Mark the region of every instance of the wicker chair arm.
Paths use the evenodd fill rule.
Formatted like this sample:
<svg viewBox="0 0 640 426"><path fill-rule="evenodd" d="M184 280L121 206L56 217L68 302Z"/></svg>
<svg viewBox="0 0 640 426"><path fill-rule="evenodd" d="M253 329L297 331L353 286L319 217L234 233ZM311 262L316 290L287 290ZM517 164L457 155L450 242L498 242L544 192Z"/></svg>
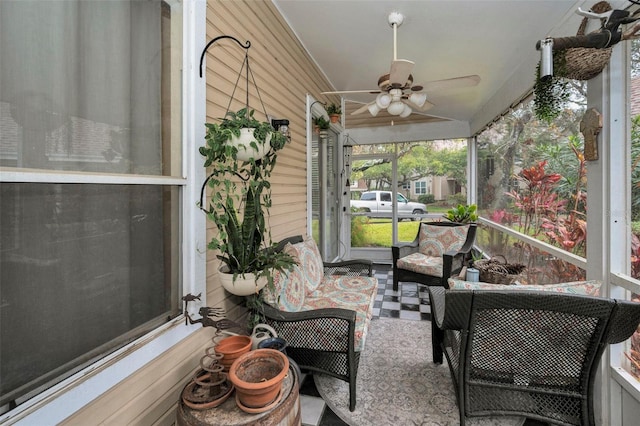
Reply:
<svg viewBox="0 0 640 426"><path fill-rule="evenodd" d="M263 313L266 323L272 326L277 332L279 337L283 338L288 342L288 346L299 348L305 348L313 350L322 350L330 352L338 351L342 352L353 351L355 339L356 312L352 310L339 308L325 308L294 312L285 312L263 303ZM317 338L318 330L330 330L330 335L343 337L336 340L325 342Z"/></svg>
<svg viewBox="0 0 640 426"><path fill-rule="evenodd" d="M419 247L418 241L417 239L412 242L408 243L403 243L397 244L392 246L392 255L394 263L401 258L417 252Z"/></svg>
<svg viewBox="0 0 640 426"><path fill-rule="evenodd" d="M609 333L606 339L607 343L619 343L624 341L630 337L636 331L638 322L640 324L640 311L637 307L638 303L618 300L616 300L616 304L608 325Z"/></svg>
<svg viewBox="0 0 640 426"><path fill-rule="evenodd" d="M354 259L340 262L324 262L324 273L330 275L341 275L352 276L365 275L371 277L373 273L372 261L368 259Z"/></svg>
<svg viewBox="0 0 640 426"><path fill-rule="evenodd" d="M438 327L442 329L444 319L445 305L445 287L428 286L429 298L432 319Z"/></svg>
<svg viewBox="0 0 640 426"><path fill-rule="evenodd" d="M331 318L342 319L346 321L351 322L355 325L356 317L356 312L352 310L339 308L323 308L304 311L292 312L281 311L266 303L262 303L263 312L265 317L273 320L290 322L297 321L302 321L319 318Z"/></svg>
<svg viewBox="0 0 640 426"><path fill-rule="evenodd" d="M437 327L443 330L463 330L468 328L470 319L471 308L473 297L473 291L461 290L450 291L442 287L430 286L428 288L429 293L432 316L435 319Z"/></svg>

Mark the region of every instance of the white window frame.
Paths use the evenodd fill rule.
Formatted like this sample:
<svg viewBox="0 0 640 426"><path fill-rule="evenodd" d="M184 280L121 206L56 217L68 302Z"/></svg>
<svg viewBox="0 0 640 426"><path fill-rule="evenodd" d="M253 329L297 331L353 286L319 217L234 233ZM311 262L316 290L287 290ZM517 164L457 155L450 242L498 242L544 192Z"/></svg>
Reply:
<svg viewBox="0 0 640 426"><path fill-rule="evenodd" d="M181 274L183 293L201 294L202 303L190 306L190 313L196 313L199 307L206 305L206 219L195 203L199 199L200 183L204 181L205 173L202 160L198 153L198 147L204 144L206 113L206 90L205 79L198 76L200 53L206 39L206 0L182 0L183 26L182 107L183 177L142 177L136 178L117 176L84 176L72 173L62 173L36 172L36 174L13 171L0 167L0 177L3 182L41 182L43 178L52 178L51 182L70 183L120 183L149 183L179 186L182 195L180 208L182 268ZM172 320L27 401L0 417L0 424L8 421L26 425L41 424L58 424L143 368L159 356L201 328L184 326L184 314Z"/></svg>
<svg viewBox="0 0 640 426"><path fill-rule="evenodd" d="M604 213L609 237L609 244L602 246L608 248L609 267L607 273L609 296L614 298L628 299L630 293L640 293L640 281L631 277L629 257L631 250L631 166L630 79L631 43L619 43L613 50L609 65L604 72L605 80L602 84L605 88L602 102L609 107L608 131L601 142L609 155L608 174L609 187L607 205L611 207ZM624 405L621 395L613 385L617 384L632 396L636 402L640 401L640 382L624 369L625 362L623 353L627 348L626 343L611 345L606 357L609 368L603 375L602 380L612 380L611 386L607 386L610 396L609 408L611 424L622 424L624 419L620 416ZM627 238L616 238L622 234ZM619 253L628 253L625 257Z"/></svg>

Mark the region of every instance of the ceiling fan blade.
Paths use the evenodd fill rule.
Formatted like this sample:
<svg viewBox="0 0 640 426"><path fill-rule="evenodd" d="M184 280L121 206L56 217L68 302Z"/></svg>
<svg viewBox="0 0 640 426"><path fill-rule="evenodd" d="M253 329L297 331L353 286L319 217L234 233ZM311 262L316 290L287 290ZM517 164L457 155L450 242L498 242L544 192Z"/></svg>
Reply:
<svg viewBox="0 0 640 426"><path fill-rule="evenodd" d="M373 89L369 90L363 90L343 91L329 91L321 92L321 94L348 94L361 93L365 93L376 94L382 92L378 89Z"/></svg>
<svg viewBox="0 0 640 426"><path fill-rule="evenodd" d="M411 98L406 98L408 99L403 99L413 110L423 112L428 110L434 107L436 105L432 103L426 100L425 100L423 105L421 106L412 102Z"/></svg>
<svg viewBox="0 0 640 426"><path fill-rule="evenodd" d="M398 85L398 87L403 87L407 82L412 71L414 66L414 62L412 61L401 59L397 59L392 62L390 72L390 76L389 80L391 85Z"/></svg>
<svg viewBox="0 0 640 426"><path fill-rule="evenodd" d="M351 115L356 115L364 112L367 111L370 105L375 104L375 100L374 102L371 102L364 105L351 113Z"/></svg>
<svg viewBox="0 0 640 426"><path fill-rule="evenodd" d="M425 101L424 105L421 107L420 107L413 105L412 108L413 108L417 111L424 112L434 107L436 105L428 101Z"/></svg>
<svg viewBox="0 0 640 426"><path fill-rule="evenodd" d="M481 80L478 75L470 75L468 76L458 77L454 78L439 80L427 82L422 85L416 85L412 87L412 90L431 92L453 88L459 88L476 86Z"/></svg>

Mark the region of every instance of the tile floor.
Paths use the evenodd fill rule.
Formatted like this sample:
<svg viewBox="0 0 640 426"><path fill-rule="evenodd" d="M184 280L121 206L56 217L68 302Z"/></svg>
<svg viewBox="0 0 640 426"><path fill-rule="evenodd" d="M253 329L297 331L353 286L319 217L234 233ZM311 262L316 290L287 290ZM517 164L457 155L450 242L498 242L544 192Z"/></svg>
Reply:
<svg viewBox="0 0 640 426"><path fill-rule="evenodd" d="M373 317L431 321L430 309L426 287L411 283L400 283L398 291L394 292L392 286L392 271L389 265L375 264L374 269L374 275L378 279L379 289L374 305ZM348 426L325 404L317 390L312 376L303 374L300 392L302 421L303 426ZM547 424L529 420L522 426L544 426Z"/></svg>

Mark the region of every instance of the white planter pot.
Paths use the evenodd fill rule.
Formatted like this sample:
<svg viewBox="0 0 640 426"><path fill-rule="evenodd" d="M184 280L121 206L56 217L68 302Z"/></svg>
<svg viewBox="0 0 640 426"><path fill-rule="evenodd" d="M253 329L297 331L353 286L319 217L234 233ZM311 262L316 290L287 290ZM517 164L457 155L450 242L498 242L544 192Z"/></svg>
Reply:
<svg viewBox="0 0 640 426"><path fill-rule="evenodd" d="M254 273L247 273L243 275L238 275L235 281L233 279L233 274L224 272L221 267L219 270L219 275L221 283L224 289L233 294L239 296L248 296L256 293L262 289L268 282L266 277L261 277L256 280Z"/></svg>
<svg viewBox="0 0 640 426"><path fill-rule="evenodd" d="M251 142L255 141L253 128L242 128L240 137L233 137L229 140L229 144L236 146L238 150L237 155L237 159L243 161L249 161L250 157L256 160L260 159L266 155L270 148L271 133L267 134L265 139L265 143L261 145L260 143L256 141L258 148L257 150L251 146Z"/></svg>

